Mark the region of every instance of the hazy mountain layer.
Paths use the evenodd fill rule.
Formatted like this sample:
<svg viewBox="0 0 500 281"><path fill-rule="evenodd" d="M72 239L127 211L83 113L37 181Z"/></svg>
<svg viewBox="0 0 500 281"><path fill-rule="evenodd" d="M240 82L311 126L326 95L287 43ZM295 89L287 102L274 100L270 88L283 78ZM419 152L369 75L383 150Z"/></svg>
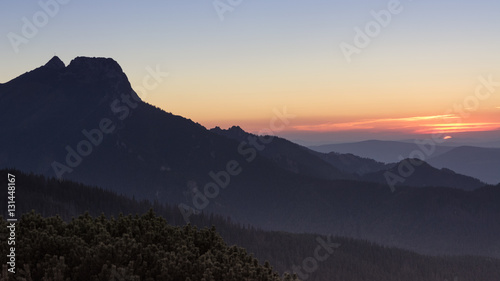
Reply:
<svg viewBox="0 0 500 281"><path fill-rule="evenodd" d="M133 91L125 75L117 63L111 59L77 58L66 67L56 57L46 65L0 86L0 119L3 123L0 132L9 138L0 138L0 167L11 167L98 186L137 198L146 198L176 205L187 222L194 213L213 212L230 216L239 223L247 223L267 229L342 235L376 241L388 245L393 245L425 253L472 254L499 256L499 187L485 187L471 192L443 187L421 188L399 187L392 193L389 185L351 180L334 180L317 177L326 173L312 169L313 160L341 176L346 174L328 166L328 162L299 152L299 147L280 139L291 152L280 151L281 147L273 148L272 143L257 139L259 146L268 146L271 154L281 153L285 157L296 162L301 169L295 171L256 148L249 140L235 140L210 131L188 119L170 114L141 101Z"/></svg>

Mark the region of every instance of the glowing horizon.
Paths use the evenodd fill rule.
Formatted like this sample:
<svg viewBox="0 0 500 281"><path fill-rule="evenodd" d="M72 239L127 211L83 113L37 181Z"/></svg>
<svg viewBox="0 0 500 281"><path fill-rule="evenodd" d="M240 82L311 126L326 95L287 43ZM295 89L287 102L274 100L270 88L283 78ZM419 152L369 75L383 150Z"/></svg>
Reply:
<svg viewBox="0 0 500 281"><path fill-rule="evenodd" d="M362 45L349 62L339 46L343 43L356 45L356 28L362 29L374 19L371 12L386 9L388 0L342 3L335 1L292 2L283 0L269 2L264 0L244 1L221 19L210 2L169 1L131 4L114 1L89 0L85 2L72 1L60 6L58 12L25 43L20 44L16 54L7 34L23 34L23 16L29 20L41 9L37 2L3 1L0 6L7 13L1 18L0 33L4 35L0 43L1 52L0 83L4 83L47 62L52 56L57 55L67 64L76 56L111 57L120 64L134 89L142 87L149 68L159 68L171 75L149 90L144 100L169 112L186 117L208 128L238 125L252 133L268 127L275 108L287 107L296 117L284 130L288 136L314 140L331 132L359 132L355 138L366 138L376 132L402 138L439 129L453 131L497 130L500 117L500 54L500 19L496 11L500 10L500 3L487 0L471 1L401 1L402 11L392 16L391 21Z"/></svg>
<svg viewBox="0 0 500 281"><path fill-rule="evenodd" d="M465 132L492 131L500 129L500 122L484 122L480 123L470 122L462 122L461 116L450 114L445 115L423 116L417 116L397 118L387 118L364 120L353 122L316 124L312 125L304 125L292 126L293 129L300 131L329 132L338 132L352 130L389 130L414 133L419 134L444 133L451 132ZM445 121L452 119L459 121L455 123L442 123L439 121Z"/></svg>

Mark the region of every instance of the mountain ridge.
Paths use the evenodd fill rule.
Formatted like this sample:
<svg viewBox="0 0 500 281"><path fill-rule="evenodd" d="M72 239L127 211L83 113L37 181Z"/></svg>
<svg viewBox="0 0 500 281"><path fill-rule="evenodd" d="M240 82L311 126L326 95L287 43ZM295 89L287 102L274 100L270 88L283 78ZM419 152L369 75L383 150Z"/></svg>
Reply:
<svg viewBox="0 0 500 281"><path fill-rule="evenodd" d="M456 173L456 172L446 168L437 169L426 162L419 159L404 159L388 169L363 175L362 179L375 182L386 183L392 186L398 186L405 185L418 187L433 186L451 187L466 190L471 190L488 185L475 178Z"/></svg>
<svg viewBox="0 0 500 281"><path fill-rule="evenodd" d="M460 280L479 280L489 280L496 281L494 274L500 274L499 267L500 260L489 258L465 256L423 256L406 250L384 247L371 242L342 237L326 236L325 241L333 241L339 245L328 259L324 261L317 271L307 276L307 280L326 280L336 276L337 280L349 280L358 278L369 280L374 278L373 268L379 268L378 275L383 280L434 280L436 274L442 276L441 281L446 276L460 276ZM152 209L158 215L166 219L169 225L180 226L186 225L181 216L174 206L163 205L158 202L137 201L102 189L54 179L32 174L28 175L16 170L0 170L0 178L6 178L6 173L15 174L18 181L23 182L24 188L19 190L19 196L23 199L18 206L18 215L29 214L34 210L45 217L58 215L59 219L68 222L83 215L88 219L90 215L102 222L104 217L131 218L137 214L142 215ZM191 226L202 228L215 226L217 231L228 245L243 247L263 264L266 260L280 273L293 270L294 265L301 265L304 258L310 256L313 250L317 248L317 241L323 235L308 233L297 234L281 232L270 232L247 225L241 225L233 221L229 217L211 214L201 214L193 216ZM303 277L305 272L294 267ZM47 222L55 222L53 217ZM390 268L386 268L388 264L392 264ZM85 215L86 210L89 215Z"/></svg>
<svg viewBox="0 0 500 281"><path fill-rule="evenodd" d="M500 183L500 157L500 148L486 148L470 146L460 146L438 156L429 159L429 163L439 168L446 167L458 172L479 178L490 184L495 184Z"/></svg>
<svg viewBox="0 0 500 281"><path fill-rule="evenodd" d="M414 150L422 150L426 151L428 143L422 141L422 144L415 143L410 143L394 141L368 140L358 142L323 145L319 146L310 146L309 148L316 151L327 153L331 152L344 153L351 153L358 156L373 159L385 163L393 163L400 160L400 157L408 158ZM442 146L433 142L432 156L436 156L452 149L453 147Z"/></svg>
<svg viewBox="0 0 500 281"><path fill-rule="evenodd" d="M272 141L263 148L259 149L259 153L283 168L292 172L309 176L320 179L339 179L358 180L389 184L389 178L385 175L389 173L393 180L397 180L397 186L403 185L419 187L426 186L454 187L466 190L473 190L486 184L474 178L460 174L445 168L437 169L425 162L418 159L407 159L394 163L384 164L368 158L364 158L350 154L342 154L334 152L326 153L318 152L273 135ZM252 139L256 140L263 137L246 132L240 126L233 126L225 130L217 127L210 130L214 132L241 142ZM405 173L399 171L403 165L412 170L411 175L402 177ZM331 166L327 167L325 163Z"/></svg>
<svg viewBox="0 0 500 281"><path fill-rule="evenodd" d="M276 136L260 136L249 133L245 131L239 126L233 126L226 130L216 127L210 130L211 131L229 138L242 142L247 140L251 143L255 143L255 140L265 137L272 139L265 146L259 147L258 144L254 145L260 154L272 161L282 168L295 173L322 179L356 179L355 175L340 171L338 168L328 164L327 162L313 154L308 148L301 146L283 138Z"/></svg>
<svg viewBox="0 0 500 281"><path fill-rule="evenodd" d="M481 189L468 192L444 187L424 188L400 187L393 193L386 184L341 179L333 180L303 175L280 167L249 144L217 134L186 118L169 113L139 100L122 100L122 95L130 95L133 90L125 75L120 76L121 81L112 75L101 74L97 77L90 73L82 78L67 71L67 67L59 70L46 69L24 77L25 81L11 80L6 87L0 87L0 118L6 125L0 127L0 134L12 136L0 140L0 167L11 167L55 177L53 168L55 161L73 170L63 174L60 178L97 186L140 199L149 199L178 206L182 203L197 212L212 212L231 216L241 223L278 231L330 233L371 240L382 244L435 253L458 253L497 255L497 248L487 249L485 244L496 245L499 238L488 236L499 231L496 209L490 203L497 195L498 189ZM472 232L482 242L468 240ZM472 227L471 232L463 233L460 229ZM314 161L326 162L313 155ZM298 147L301 155L308 151ZM421 226L415 229L412 224ZM288 143L290 148L297 147Z"/></svg>

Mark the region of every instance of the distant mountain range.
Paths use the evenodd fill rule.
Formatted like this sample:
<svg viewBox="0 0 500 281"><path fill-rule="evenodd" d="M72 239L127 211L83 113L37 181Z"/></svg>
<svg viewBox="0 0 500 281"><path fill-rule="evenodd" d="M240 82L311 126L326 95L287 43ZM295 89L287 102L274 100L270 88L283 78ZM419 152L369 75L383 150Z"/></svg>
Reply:
<svg viewBox="0 0 500 281"><path fill-rule="evenodd" d="M344 179L368 181L387 184L387 172L403 179L397 182L398 187L402 185L420 187L431 186L452 187L467 190L472 190L486 185L477 179L470 177L458 174L451 170L445 168L437 169L424 162L417 159L404 159L396 163L384 164L368 158L363 158L350 154L342 154L333 152L327 153L316 152L282 138L277 137L273 137L273 141L267 145L262 147L260 154L265 157L274 162L279 166L294 173L322 179ZM235 126L225 130L218 128L210 130L216 133L242 142L251 139L258 139L259 136L243 131L240 127ZM400 167L406 163L407 161L413 170L410 175L402 177L400 171Z"/></svg>
<svg viewBox="0 0 500 281"><path fill-rule="evenodd" d="M10 137L0 139L0 167L14 167L21 170L102 187L130 197L145 198L178 206L186 219L194 213L216 213L230 216L238 222L280 231L329 233L370 240L431 254L452 253L500 256L500 221L498 205L500 194L499 187L485 186L477 180L462 176L445 169L436 169L424 164L415 168L415 172L392 192L383 177L386 172L395 173L401 159L396 158L387 164L349 154L337 153L320 153L277 137L263 139L235 127L225 131L219 128L209 130L188 119L168 113L142 101L132 89L120 66L113 59L77 57L67 66L55 56L46 65L24 74L0 86L0 134ZM439 149L439 156L451 150Z"/></svg>
<svg viewBox="0 0 500 281"><path fill-rule="evenodd" d="M454 148L451 150L438 156L430 158L428 162L432 165L439 168L444 167L454 170L456 172L478 178L487 183L492 184L500 183L500 148L484 148L465 146Z"/></svg>
<svg viewBox="0 0 500 281"><path fill-rule="evenodd" d="M327 153L331 152L344 153L351 153L358 156L372 159L386 163L394 163L409 158L416 158L410 154L414 151L428 150L432 152L432 156L440 155L453 149L453 147L446 146L434 145L431 147L427 144L422 144L423 149L414 143L393 141L368 140L366 141L349 143L333 144L308 147L311 149L320 152Z"/></svg>
<svg viewBox="0 0 500 281"><path fill-rule="evenodd" d="M386 183L389 181L394 181L394 186L399 186L403 185L419 187L433 186L442 186L458 188L466 190L473 190L483 186L486 184L475 178L458 174L451 170L446 168L438 169L433 167L427 163L419 160L420 159L404 159L386 170L370 173L363 175L361 179L374 182ZM402 174L399 169L404 169ZM391 177L398 177L393 180ZM407 172L410 176L405 176Z"/></svg>
<svg viewBox="0 0 500 281"><path fill-rule="evenodd" d="M372 140L360 142L314 146L308 148L316 151L326 153L330 152L343 153L351 153L358 156L370 158L385 163L394 163L416 155L423 155L428 163L437 168L447 168L459 173L476 178L488 184L495 184L500 183L500 148L490 148L467 146L432 145L427 141L419 140L419 143L412 142L382 141Z"/></svg>

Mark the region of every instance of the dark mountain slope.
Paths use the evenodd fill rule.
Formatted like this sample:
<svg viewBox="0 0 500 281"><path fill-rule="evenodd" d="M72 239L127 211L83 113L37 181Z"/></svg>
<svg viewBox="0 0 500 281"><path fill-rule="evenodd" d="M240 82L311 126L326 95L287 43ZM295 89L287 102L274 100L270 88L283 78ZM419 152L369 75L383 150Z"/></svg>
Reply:
<svg viewBox="0 0 500 281"><path fill-rule="evenodd" d="M240 203L240 209L234 208L232 213L223 213L224 217L231 216L234 222L247 222L269 229L297 232L313 232L365 239L426 254L469 254L496 257L500 258L500 207L498 203L500 199L500 187L485 187L472 191L464 191L459 189L427 187L414 188L400 187L393 194L386 185L345 181L331 182L326 181L309 184L309 190L303 191L303 188L293 188L279 197L269 194L269 200L260 200L257 195L246 201L252 191L242 188L231 192L231 198ZM52 180L46 181L41 177L28 176L14 170L17 177L19 212L35 209L48 216L58 213L67 218L88 209L96 216L102 212L115 215L119 212L143 212L148 209L148 204L131 204L127 198L121 197L115 199L105 190L91 190L69 183ZM183 216L177 207L161 211L157 201L155 209L166 216L167 220L175 224L185 224ZM197 223L199 216L191 215L191 223ZM223 204L224 200L212 200L215 205ZM6 179L5 171L0 171L0 178ZM255 203L266 202L267 205L251 206ZM249 215L244 212L251 212L258 215Z"/></svg>
<svg viewBox="0 0 500 281"><path fill-rule="evenodd" d="M439 168L446 167L460 173L478 178L490 184L496 184L500 182L500 148L483 148L466 146L462 146L453 149L443 154L429 159L428 162L432 165Z"/></svg>
<svg viewBox="0 0 500 281"><path fill-rule="evenodd" d="M390 172L395 175L399 175L398 169L400 168L401 163L384 164L371 159L358 157L352 154L343 154L332 152L326 154L314 151L281 138L277 137L272 137L272 142L264 146L259 150L257 145L256 148L261 155L271 160L283 168L292 172L320 179L341 179L345 178L354 179L361 179L367 181L382 183L386 182L385 176L386 172ZM460 188L466 190L471 190L486 185L476 179L458 174L448 169L436 169L427 164L418 160L414 160L418 165L409 164L416 170L411 176L404 178L404 181L398 181L398 185L417 186L439 186ZM256 140L263 137L248 133L238 127L235 126L226 130L223 130L217 127L211 130L214 132L236 140L240 142L245 141L251 143L250 139Z"/></svg>
<svg viewBox="0 0 500 281"><path fill-rule="evenodd" d="M418 187L431 186L436 186L457 188L467 190L472 190L484 186L485 184L475 178L455 173L454 171L444 168L438 170L427 163L417 159L405 159L387 170L363 175L363 179L368 181L384 183L397 186L405 185Z"/></svg>
<svg viewBox="0 0 500 281"><path fill-rule="evenodd" d="M136 99L125 76L115 61L107 59L77 58L66 68L45 66L8 82L0 90L0 133L10 138L0 138L0 167L14 167L51 176L55 175L53 167L56 161L63 179L69 179L113 190L119 193L176 205L182 203L191 210L231 215L235 220L245 224L249 223L266 229L339 234L371 240L429 253L462 253L498 256L499 219L497 209L492 209L490 202L497 197L498 188L489 193L463 192L455 189L437 188L430 189L400 188L393 194L387 185L347 180L324 180L291 172L280 167L249 146L240 147L240 142L214 133L187 119L170 114ZM440 204L435 204L435 194L443 192ZM414 203L414 209L404 209ZM422 226L417 231L413 225Z"/></svg>
<svg viewBox="0 0 500 281"><path fill-rule="evenodd" d="M242 177L267 171L280 175L281 171L273 166L269 161L257 155L253 156L249 150L239 153L237 142L210 132L200 125L182 117L170 114L143 102L136 95L118 64L109 58L75 58L65 69L55 57L46 65L23 75L5 84L0 91L0 134L16 136L0 140L1 151L0 156L0 167L12 167L100 186L142 198L155 198L174 203L185 199L183 193L188 192L187 182L198 182L201 187L212 180L208 175L210 171L224 171L229 161L236 160L246 172ZM246 165L248 158L252 158L252 165Z"/></svg>
<svg viewBox="0 0 500 281"><path fill-rule="evenodd" d="M213 132L241 142L245 141L250 143L251 139L256 140L257 144L255 147L261 155L271 160L279 166L285 169L295 173L317 178L326 179L354 179L357 178L349 173L342 172L336 167L328 163L308 149L285 139L275 136L264 136L273 140L270 143L265 145L259 144L258 139L265 137L252 134L246 132L239 127L234 126L224 131L218 127L210 130Z"/></svg>
<svg viewBox="0 0 500 281"><path fill-rule="evenodd" d="M263 231L250 226L241 226L231 222L223 216L202 214L192 216L192 224L201 228L214 225L227 244L243 247L263 264L267 260L280 273L294 269L309 280L383 280L396 281L401 280L410 281L431 280L442 281L446 279L495 281L500 278L500 261L496 259L476 257L435 257L423 256L403 250L378 246L369 242L333 236L327 237L321 235ZM137 221L137 217L128 217L127 214L145 214L151 207L171 225L185 225L182 216L175 207L165 206L158 203L140 202L97 188L93 188L74 183L25 174L15 170L0 170L0 179L6 179L6 172L15 173L18 186L18 216L33 209L46 217L60 214L65 221L70 222L72 217L77 218L87 210L92 216L97 217L102 213L108 216L113 216L123 224ZM303 270L303 263L306 258L313 256L318 245L318 238L333 244L332 251L324 261L318 262L318 269L310 273ZM399 198L401 207L407 204L406 209L419 208L417 203L409 204L404 195ZM34 247L39 239L29 240L29 236L23 235L23 248L30 244ZM125 270L131 259L135 259L139 255L132 255L116 266ZM477 196L491 196L492 187L477 190ZM48 225L60 222L56 219L45 219L46 226L36 230L42 232L49 229ZM102 218L91 219L87 216L82 216L83 222L95 221L97 225L103 222ZM495 197L488 207L500 212L500 207L495 203L500 197ZM57 234L52 238L45 233L43 240L50 244L57 238ZM139 228L134 224L130 229L129 237L133 236ZM436 197L438 205L444 203L439 198L443 193ZM402 219L413 219L403 213ZM48 257L46 265L54 265ZM320 255L329 253L320 249ZM72 245L73 250L82 245ZM169 243L177 243L174 237ZM96 230L91 225L88 230ZM144 234L136 240L144 239ZM6 210L2 204L0 210ZM149 214L141 218L152 217ZM477 238L470 241L477 243ZM144 255L150 255L145 250ZM66 264L71 262L66 258ZM108 239L104 243L112 242ZM34 235L32 230L29 235Z"/></svg>
<svg viewBox="0 0 500 281"><path fill-rule="evenodd" d="M315 153L333 166L341 170L342 171L358 175L362 175L387 169L393 166L394 163L390 164L386 164L367 158L363 158L350 153L343 154L334 152L326 153L322 153L313 151L311 152Z"/></svg>
<svg viewBox="0 0 500 281"><path fill-rule="evenodd" d="M358 156L372 159L386 163L393 163L400 160L400 157L408 158L414 150L423 150L418 144L394 141L389 141L369 140L359 142L323 145L309 147L313 150L325 153L333 152L342 153L351 153ZM454 147L441 146L437 145L433 147L436 149L432 151L432 156L437 156L452 149ZM426 149L431 149L427 147Z"/></svg>
<svg viewBox="0 0 500 281"><path fill-rule="evenodd" d="M315 185L311 178L284 170L258 154L256 150L248 145L240 147L240 142L218 135L187 119L167 113L137 99L120 67L113 60L94 58L77 58L64 68L41 67L7 83L0 93L0 120L6 120L6 125L0 127L0 133L16 137L1 139L0 167L13 167L50 176L60 175L62 179L68 179L113 190L120 193L175 204L181 203L197 212L207 210L233 215L242 222L279 229L282 225L293 226L296 215L302 217L310 210L322 210L328 203L317 203L313 200L300 202L302 198L313 196L322 200L322 195L315 191ZM228 167L238 172L228 178Z"/></svg>

